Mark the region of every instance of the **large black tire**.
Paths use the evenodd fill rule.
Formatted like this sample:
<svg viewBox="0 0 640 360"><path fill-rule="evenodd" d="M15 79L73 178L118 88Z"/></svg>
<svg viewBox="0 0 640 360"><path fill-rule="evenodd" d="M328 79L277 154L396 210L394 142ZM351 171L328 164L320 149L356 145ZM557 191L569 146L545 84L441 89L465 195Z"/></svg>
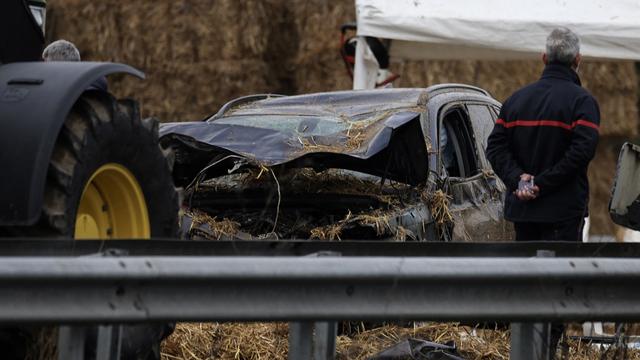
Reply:
<svg viewBox="0 0 640 360"><path fill-rule="evenodd" d="M154 238L176 238L178 230L178 195L173 184L170 161L160 148L158 141L158 122L153 119L141 120L137 103L132 100L117 100L108 93L98 90L85 92L73 106L57 138L48 170L44 202L40 219L34 226L5 228L5 232L10 235L67 238L74 237L76 215L83 190L93 173L103 165L110 163L122 165L132 173L143 192L148 211L150 236ZM129 340L124 342L123 359L159 359L159 341L171 333L172 324L128 326L124 327L124 337ZM0 346L8 345L4 349L9 352L9 358L37 357L52 349L41 349L36 339L42 338L41 329L27 328L13 329L0 329ZM55 336L46 329L48 336ZM87 348L89 354L94 350Z"/></svg>
<svg viewBox="0 0 640 360"><path fill-rule="evenodd" d="M158 145L158 123L153 119L140 120L138 104L132 100L116 100L108 93L101 91L87 91L77 101L68 115L64 125L58 136L48 171L43 210L40 222L29 233L46 236L73 237L78 204L85 185L91 175L101 166L108 163L116 163L124 166L134 175L142 190L148 208L151 236L157 238L173 238L177 236L178 226L178 196L173 185L169 162Z"/></svg>

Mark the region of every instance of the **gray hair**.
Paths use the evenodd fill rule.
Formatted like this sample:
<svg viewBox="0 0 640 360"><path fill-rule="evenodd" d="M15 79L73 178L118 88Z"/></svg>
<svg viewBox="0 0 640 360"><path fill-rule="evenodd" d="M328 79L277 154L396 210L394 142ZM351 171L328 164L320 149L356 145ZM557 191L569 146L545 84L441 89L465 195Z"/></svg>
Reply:
<svg viewBox="0 0 640 360"><path fill-rule="evenodd" d="M74 44L68 41L64 40L57 40L46 47L43 52L42 56L43 60L48 61L79 61L81 60L79 51Z"/></svg>
<svg viewBox="0 0 640 360"><path fill-rule="evenodd" d="M553 30L547 38L546 45L546 50L547 58L549 63L560 63L568 65L572 64L580 51L580 39L576 34L566 27L560 27Z"/></svg>

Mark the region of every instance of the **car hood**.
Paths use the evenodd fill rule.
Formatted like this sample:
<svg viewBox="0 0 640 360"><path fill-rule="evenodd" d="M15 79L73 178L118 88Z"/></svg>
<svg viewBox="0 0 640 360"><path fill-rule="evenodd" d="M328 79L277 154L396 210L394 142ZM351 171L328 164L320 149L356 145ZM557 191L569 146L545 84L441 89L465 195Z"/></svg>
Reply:
<svg viewBox="0 0 640 360"><path fill-rule="evenodd" d="M339 168L357 171L413 185L426 181L428 174L428 152L420 121L420 113L416 111L392 111L388 110L349 117L338 115L333 116L325 114L318 115L266 114L233 115L206 122L185 122L160 124L160 139L162 147L170 147L177 151L175 170L185 173L184 181L188 181L204 168L215 173L228 173L232 167L238 167L238 162L223 161L215 162L227 155L241 158L251 165L261 167L306 167L318 169Z"/></svg>

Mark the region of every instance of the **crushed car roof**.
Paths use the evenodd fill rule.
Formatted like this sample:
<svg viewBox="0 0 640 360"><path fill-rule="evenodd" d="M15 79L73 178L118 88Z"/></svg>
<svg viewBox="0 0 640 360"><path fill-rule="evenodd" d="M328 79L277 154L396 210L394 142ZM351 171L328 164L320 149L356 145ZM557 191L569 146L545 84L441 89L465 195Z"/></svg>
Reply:
<svg viewBox="0 0 640 360"><path fill-rule="evenodd" d="M293 115L344 116L352 117L369 113L416 107L426 103L428 92L424 89L377 89L379 90L341 91L289 96L279 96L262 99L230 108L221 116L231 116L272 113Z"/></svg>
<svg viewBox="0 0 640 360"><path fill-rule="evenodd" d="M229 153L241 156L254 166L275 166L308 167L319 169L340 168L363 172L411 184L417 184L426 180L428 174L427 149L420 123L420 113L424 111L429 92L424 89L386 89L369 91L346 91L282 97L269 97L261 100L246 102L238 101L236 106L225 106L219 113L205 121L162 124L160 130L162 146L171 146L193 155L206 153L212 159Z"/></svg>

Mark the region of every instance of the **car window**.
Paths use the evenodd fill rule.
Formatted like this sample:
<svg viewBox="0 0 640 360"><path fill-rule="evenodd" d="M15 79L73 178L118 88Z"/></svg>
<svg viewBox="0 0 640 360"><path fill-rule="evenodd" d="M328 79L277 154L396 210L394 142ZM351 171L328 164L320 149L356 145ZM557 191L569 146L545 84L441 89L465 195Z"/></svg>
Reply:
<svg viewBox="0 0 640 360"><path fill-rule="evenodd" d="M473 133L467 113L460 106L449 110L442 119L439 137L441 162L444 169L449 177L457 177L464 178L474 176L478 171L478 165L476 148L474 144L474 140Z"/></svg>
<svg viewBox="0 0 640 360"><path fill-rule="evenodd" d="M321 116L293 116L271 115L252 116L246 115L226 117L214 120L216 124L225 124L259 128L274 130L284 132L295 132L307 136L331 135L340 133L348 130L349 123L346 122L337 117Z"/></svg>
<svg viewBox="0 0 640 360"><path fill-rule="evenodd" d="M470 118L476 138L483 151L486 150L488 138L494 128L495 122L495 117L493 113L486 105L476 104L468 104L467 107Z"/></svg>

